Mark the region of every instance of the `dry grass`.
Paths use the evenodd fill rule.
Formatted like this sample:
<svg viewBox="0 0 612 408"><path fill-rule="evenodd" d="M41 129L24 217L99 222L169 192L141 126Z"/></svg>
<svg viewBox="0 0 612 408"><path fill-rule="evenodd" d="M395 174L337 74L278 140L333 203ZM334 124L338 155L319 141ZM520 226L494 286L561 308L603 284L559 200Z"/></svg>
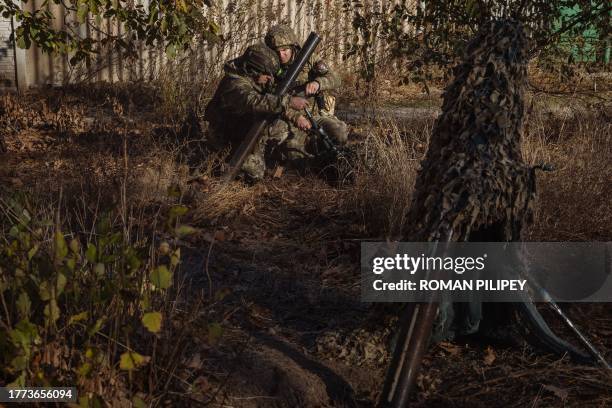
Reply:
<svg viewBox="0 0 612 408"><path fill-rule="evenodd" d="M523 155L527 165L552 164L556 170L550 173L538 173L538 195L535 224L530 228L526 237L531 240L574 240L581 241L609 239L612 228L612 218L608 207L612 189L610 182L612 178L612 155L610 106L600 104L596 110L585 108L584 100L579 99L572 103L557 101L551 104L549 99L541 100L535 95L531 111L526 120L523 142ZM433 123L423 118L411 118L404 124L397 122L378 123L365 129L367 136L362 146L363 157L356 171L356 183L349 193L351 207L357 211L366 231L375 236L390 238L401 237L417 170L426 150Z"/></svg>
<svg viewBox="0 0 612 408"><path fill-rule="evenodd" d="M424 121L407 128L395 123L378 123L369 133L361 147L362 153L362 160L357 164L355 184L350 193L349 205L358 212L361 222L366 225L370 234L391 239L396 239L401 237L409 208L413 186L420 161L426 148L432 122Z"/></svg>
<svg viewBox="0 0 612 408"><path fill-rule="evenodd" d="M535 222L528 232L527 239L532 240L566 240L571 241L610 240L612 228L612 216L609 210L612 188L610 182L612 178L612 145L611 140L612 126L605 110L593 112L585 112L581 109L567 106L562 113L537 111L530 116L524 140L523 149L526 161L530 164L548 163L554 165L555 171L548 173L539 173L538 182L538 195Z"/></svg>
<svg viewBox="0 0 612 408"><path fill-rule="evenodd" d="M95 205L110 207L121 205L122 199L121 186L127 179L126 202L142 236L167 233L150 230L161 226L150 223L152 212L165 205L176 203L167 198L167 191L176 188L192 210L189 215L204 232L224 231L225 242L215 245L213 252L224 245L230 254L242 254L262 270L272 267L292 275L299 264L322 285L332 288L355 288L358 250L353 240L365 238L396 239L402 236L417 170L426 150L433 123L431 118L410 117L401 122L378 122L358 131L365 136L356 144L361 158L355 170L354 183L334 186L315 176L301 177L288 171L282 176L250 187L236 181L222 188L216 171L222 158L217 156L200 157L197 166L183 164L178 153L190 149L189 141L177 140L171 130L155 135L141 111L134 112L129 129L113 115L114 100L128 107L130 97L115 93L96 106L91 99L79 101L74 95L61 102L65 104L81 103L85 105L55 116L31 115L36 123L48 121L54 126L50 130L38 125L26 126L6 139L11 152L0 166L0 179L9 181L15 190L26 190L38 195L38 200L53 202L61 185L65 196L74 195L69 204L81 205L83 214ZM610 113L604 105L600 110L585 109L582 102L570 107L567 103L544 104L536 99L526 127L523 149L528 164L551 163L557 168L556 172L539 174L536 222L528 231L529 240L609 240L612 227L609 205L612 155ZM515 382L526 389L536 380L544 384L567 385L571 393L568 401L602 382L600 377L583 369L570 370L566 364L558 372L559 376L545 383L549 361L539 361L537 367L528 367L532 360L514 353L503 367L488 367L486 389L476 387L480 382L475 373L469 400L462 399L462 383L456 378L464 378L478 355L467 355L463 364L448 364L448 356L436 358L432 373L443 371L447 387L435 390L442 402L469 405L469 401L483 403L492 399L502 385L509 389L511 380L504 382L510 371L515 377ZM194 380L180 362L188 357L175 350L185 344L178 341L156 360L169 372L176 370L189 381ZM189 321L190 306L182 304L179 319L185 320L180 329L196 343L205 338L206 317L195 323ZM117 128L84 127L82 118L110 115ZM557 402L555 395L537 385L529 388L528 393L546 404ZM74 225L78 230L88 223L87 216L75 214ZM18 109L34 111L38 105L33 96ZM225 269L232 262L215 264L214 257L209 268ZM606 403L611 397L603 394L588 401ZM207 244L196 238L194 246L208 248ZM208 376L209 372L200 367L197 375ZM152 395L162 395L160 389L147 390ZM601 339L610 326L601 325ZM176 302L168 302L167 307L176 308ZM125 166L125 150L129 162Z"/></svg>

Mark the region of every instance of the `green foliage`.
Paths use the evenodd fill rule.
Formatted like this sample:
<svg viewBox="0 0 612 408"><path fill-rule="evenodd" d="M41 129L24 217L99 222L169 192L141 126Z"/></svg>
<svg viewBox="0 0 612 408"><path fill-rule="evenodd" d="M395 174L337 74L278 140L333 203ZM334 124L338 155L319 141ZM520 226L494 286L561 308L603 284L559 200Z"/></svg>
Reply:
<svg viewBox="0 0 612 408"><path fill-rule="evenodd" d="M174 57L177 51L188 48L194 36L198 35L204 38L215 38L219 35L218 27L204 16L203 11L211 5L210 0L150 0L148 6L125 0L74 0L67 2L51 0L58 7L63 8L66 15L76 15L76 24L68 24L59 29L55 28L57 24L56 18L46 7L38 7L32 11L20 7L20 3L13 0L0 0L0 14L6 18L14 17L20 26L16 29L16 43L18 47L27 49L34 43L46 52L68 53L71 57L70 64L76 64L93 53L98 53L105 47L115 47L121 49L126 56L136 56L139 41L149 45L164 45L168 57ZM93 32L102 32L104 36L84 38L80 35L80 26L86 25ZM122 34L107 32L105 19L116 25L123 26Z"/></svg>
<svg viewBox="0 0 612 408"><path fill-rule="evenodd" d="M142 366L146 365L149 361L151 357L143 356L138 353L134 352L124 352L120 357L120 361L119 365L120 369L130 371L135 370Z"/></svg>
<svg viewBox="0 0 612 408"><path fill-rule="evenodd" d="M170 287L172 283L172 274L166 265L160 265L152 270L150 275L150 279L153 284L157 288L162 289L166 289Z"/></svg>
<svg viewBox="0 0 612 408"><path fill-rule="evenodd" d="M598 33L589 39L589 46L600 50L609 45L609 31L612 6L607 0L556 0L550 1L476 0L415 2L406 0L399 2L388 12L373 11L358 0L345 0L344 8L353 14L353 25L355 32L351 47L346 56L358 54L363 62L362 77L367 80L374 79L374 47L377 39L390 45L391 56L406 62L416 81L426 81L423 67L434 66L448 69L456 64L468 42L485 22L498 18L509 18L522 23L527 27L532 41L531 54L535 55L560 57L565 62L571 61L571 53L584 41L586 33Z"/></svg>
<svg viewBox="0 0 612 408"><path fill-rule="evenodd" d="M140 348L133 333L138 332L145 336L160 333L164 319L163 302L167 291L172 285L174 274L180 262L180 250L167 242L163 243L164 252L151 250L152 244L145 241L130 241L125 236L123 226L113 224L111 213L99 215L94 234L66 233L43 216L31 216L37 212L24 197L3 198L0 194L0 382L17 385L44 386L62 377L62 383L79 384L95 375L103 367L117 367L122 370L131 371L148 366L151 343L147 341ZM54 361L54 370L48 370L43 363L45 356L58 352L58 344L70 345L70 353L56 359L69 358L74 369L66 371L66 362ZM175 206L170 211L172 222L187 213L187 207ZM127 343L131 348L124 346L115 351L104 344L109 341L114 345ZM175 231L168 223L168 231Z"/></svg>
<svg viewBox="0 0 612 408"><path fill-rule="evenodd" d="M360 56L359 60L361 65L360 74L367 81L373 80L375 75L376 61L377 54L376 49L377 35L382 28L382 24L384 20L384 14L380 11L372 10L368 7L364 7L363 1L345 1L343 5L345 12L350 13L352 10L353 16L352 22L353 32L352 44L344 56L345 59L355 55Z"/></svg>
<svg viewBox="0 0 612 408"><path fill-rule="evenodd" d="M144 314L142 318L142 323L149 331L153 333L157 333L161 330L162 320L162 314L159 312L150 312Z"/></svg>

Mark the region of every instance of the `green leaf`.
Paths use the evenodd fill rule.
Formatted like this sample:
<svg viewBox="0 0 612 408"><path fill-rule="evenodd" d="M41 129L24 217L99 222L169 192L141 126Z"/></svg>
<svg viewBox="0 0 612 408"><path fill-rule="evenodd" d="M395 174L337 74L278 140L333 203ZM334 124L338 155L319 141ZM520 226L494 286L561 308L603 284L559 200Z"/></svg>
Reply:
<svg viewBox="0 0 612 408"><path fill-rule="evenodd" d="M56 261L61 261L65 258L68 253L68 247L63 234L62 235L61 231L56 231L55 236L55 257Z"/></svg>
<svg viewBox="0 0 612 408"><path fill-rule="evenodd" d="M23 49L27 49L28 48L25 40L23 36L19 36L17 39L16 44L19 48Z"/></svg>
<svg viewBox="0 0 612 408"><path fill-rule="evenodd" d="M162 314L159 312L150 312L144 314L142 318L142 323L149 331L153 333L157 333L160 331L162 322Z"/></svg>
<svg viewBox="0 0 612 408"><path fill-rule="evenodd" d="M75 254L79 254L80 252L80 244L78 240L76 239L72 239L69 245L70 250Z"/></svg>
<svg viewBox="0 0 612 408"><path fill-rule="evenodd" d="M48 281L43 281L39 286L39 295L41 299L41 300L46 301L50 300L53 297L52 288Z"/></svg>
<svg viewBox="0 0 612 408"><path fill-rule="evenodd" d="M151 271L150 278L151 282L158 288L165 289L169 288L172 284L172 274L165 265L161 265Z"/></svg>
<svg viewBox="0 0 612 408"><path fill-rule="evenodd" d="M213 34L217 36L221 34L221 30L220 26L213 21L210 21L209 24L209 29L212 33Z"/></svg>
<svg viewBox="0 0 612 408"><path fill-rule="evenodd" d="M86 252L86 258L89 262L93 264L97 261L96 257L97 251L96 246L91 243L89 243Z"/></svg>
<svg viewBox="0 0 612 408"><path fill-rule="evenodd" d="M101 277L104 275L105 271L105 267L103 263L97 263L94 268L94 272L97 277Z"/></svg>
<svg viewBox="0 0 612 408"><path fill-rule="evenodd" d="M56 293L55 292L56 297L62 294L65 288L67 282L67 278L64 274L60 272L57 276L57 280Z"/></svg>
<svg viewBox="0 0 612 408"><path fill-rule="evenodd" d="M134 396L132 400L133 408L147 408L148 406L148 404L140 398L138 396Z"/></svg>
<svg viewBox="0 0 612 408"><path fill-rule="evenodd" d="M88 314L87 310L82 312L75 315L71 316L68 322L68 325L85 320L88 318Z"/></svg>
<svg viewBox="0 0 612 408"><path fill-rule="evenodd" d="M53 322L57 321L59 319L61 312L59 308L55 299L51 299L44 309L44 315Z"/></svg>
<svg viewBox="0 0 612 408"><path fill-rule="evenodd" d="M223 333L223 329L221 325L220 324L215 322L216 323L210 323L208 326L208 343L211 345L216 345L219 341Z"/></svg>
<svg viewBox="0 0 612 408"><path fill-rule="evenodd" d="M141 267L142 263L141 259L139 257L136 252L133 248L128 248L126 251L126 258L128 262L130 271L135 271L139 269Z"/></svg>
<svg viewBox="0 0 612 408"><path fill-rule="evenodd" d="M25 351L29 351L30 345L33 343L37 343L39 339L38 330L37 326L24 319L17 324L14 329L9 332L9 334L11 341L15 346L20 347Z"/></svg>
<svg viewBox="0 0 612 408"><path fill-rule="evenodd" d="M21 292L18 298L17 302L17 306L19 313L23 320L24 319L28 319L29 317L31 306L31 302L26 292Z"/></svg>
<svg viewBox="0 0 612 408"><path fill-rule="evenodd" d="M34 257L37 252L39 248L39 245L37 244L29 250L27 256L28 256L28 260L30 260Z"/></svg>
<svg viewBox="0 0 612 408"><path fill-rule="evenodd" d="M167 188L167 193L168 197L177 198L179 198L181 195L181 190L179 185L173 184Z"/></svg>
<svg viewBox="0 0 612 408"><path fill-rule="evenodd" d="M88 332L89 335L92 336L98 332L102 327L105 321L105 318L103 317L101 318L99 318L94 325L95 326L92 326Z"/></svg>
<svg viewBox="0 0 612 408"><path fill-rule="evenodd" d="M151 357L144 356L138 353L134 352L124 352L120 357L120 363L119 365L120 369L129 371L134 370L148 363Z"/></svg>
<svg viewBox="0 0 612 408"><path fill-rule="evenodd" d="M27 367L27 360L26 356L22 355L19 355L12 359L10 365L12 370L17 371L21 371L26 369Z"/></svg>
<svg viewBox="0 0 612 408"><path fill-rule="evenodd" d="M18 377L12 382L8 384L7 385L8 388L23 388L25 385L26 375L26 371L23 371L19 377Z"/></svg>
<svg viewBox="0 0 612 408"><path fill-rule="evenodd" d="M170 262L172 267L176 267L180 262L180 258L181 254L180 252L180 248L178 248L174 251L173 251Z"/></svg>
<svg viewBox="0 0 612 408"><path fill-rule="evenodd" d="M188 207L181 205L176 205L178 206L173 206L169 211L169 217L172 218L176 218L176 217L185 215L188 211Z"/></svg>
<svg viewBox="0 0 612 408"><path fill-rule="evenodd" d="M169 59L174 59L176 55L176 48L174 44L169 44L166 48L166 54Z"/></svg>
<svg viewBox="0 0 612 408"><path fill-rule="evenodd" d="M85 22L89 9L88 5L85 3L81 3L77 11L77 19L80 24L82 24Z"/></svg>
<svg viewBox="0 0 612 408"><path fill-rule="evenodd" d="M144 310L146 310L151 307L151 302L149 298L149 292L147 291L145 291L142 295L140 299L140 307Z"/></svg>
<svg viewBox="0 0 612 408"><path fill-rule="evenodd" d="M80 377L86 377L91 371L91 364L87 362L85 362L78 368L77 373L78 373Z"/></svg>
<svg viewBox="0 0 612 408"><path fill-rule="evenodd" d="M176 228L175 233L177 237L181 238L194 233L195 231L196 233L196 229L188 225L181 225Z"/></svg>

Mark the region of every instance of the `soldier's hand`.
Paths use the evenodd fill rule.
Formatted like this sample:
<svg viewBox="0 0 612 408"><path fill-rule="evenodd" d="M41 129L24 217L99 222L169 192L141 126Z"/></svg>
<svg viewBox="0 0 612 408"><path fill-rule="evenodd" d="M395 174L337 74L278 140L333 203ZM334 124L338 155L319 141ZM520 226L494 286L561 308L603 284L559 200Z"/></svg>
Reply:
<svg viewBox="0 0 612 408"><path fill-rule="evenodd" d="M312 81L312 82L307 83L305 89L306 95L313 95L317 94L320 88L320 84L316 81Z"/></svg>
<svg viewBox="0 0 612 408"><path fill-rule="evenodd" d="M299 97L291 97L289 105L292 108L296 110L301 110L308 106L308 102L305 98Z"/></svg>
<svg viewBox="0 0 612 408"><path fill-rule="evenodd" d="M295 121L296 126L300 129L304 131L310 130L312 126L310 121L305 117L301 114Z"/></svg>

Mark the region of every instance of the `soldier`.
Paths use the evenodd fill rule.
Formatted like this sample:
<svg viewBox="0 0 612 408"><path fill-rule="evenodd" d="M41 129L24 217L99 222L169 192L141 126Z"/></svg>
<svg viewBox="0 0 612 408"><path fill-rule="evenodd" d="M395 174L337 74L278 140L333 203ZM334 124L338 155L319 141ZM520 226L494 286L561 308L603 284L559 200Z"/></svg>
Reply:
<svg viewBox="0 0 612 408"><path fill-rule="evenodd" d="M276 118L265 130L253 152L246 159L241 169L254 181L262 179L265 175L266 161L276 152L281 160L294 158L291 153L286 153L284 141L289 137L289 123L298 120L297 113L309 105L305 98L287 95L280 97L271 93L275 75L279 70L279 60L275 52L263 44L249 46L242 56L227 63L224 68L225 74L205 112L205 118L209 123L209 143L217 149L229 144L233 150L237 147L257 119L268 116Z"/></svg>
<svg viewBox="0 0 612 408"><path fill-rule="evenodd" d="M328 92L340 88L341 82L339 76L329 69L328 64L313 54L303 70L299 75L290 94L302 96L307 98L311 107L314 118L321 127L340 145L345 144L348 136L347 125L334 116L335 98ZM298 52L300 47L296 34L287 25L278 25L270 28L265 37L265 43L271 48L276 51L279 57L281 66L277 79L282 78ZM306 131L310 129L310 123L303 113L293 111L290 115L300 132L292 126L290 130L291 135L287 141L288 147L296 152L301 152L306 157L311 157L309 148L310 142Z"/></svg>

